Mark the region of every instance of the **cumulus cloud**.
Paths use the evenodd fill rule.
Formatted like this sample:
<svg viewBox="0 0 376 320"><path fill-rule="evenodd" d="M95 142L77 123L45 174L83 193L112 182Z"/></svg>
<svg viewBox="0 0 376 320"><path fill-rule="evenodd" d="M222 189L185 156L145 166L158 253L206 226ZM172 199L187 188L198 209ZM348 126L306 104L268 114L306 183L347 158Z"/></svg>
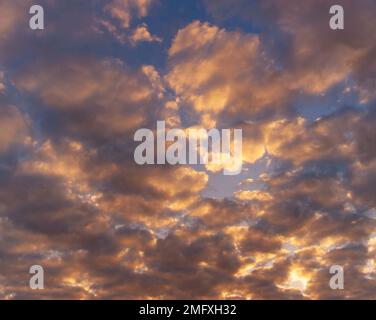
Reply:
<svg viewBox="0 0 376 320"><path fill-rule="evenodd" d="M335 3L343 6L346 12L352 12L346 15L346 28L339 33L328 31L329 8L333 5L329 0L315 1L291 1L287 4L277 0L259 1L250 2L241 0L235 1L231 5L225 1L204 0L209 11L219 22L235 17L265 30L264 38L268 43L269 50L279 50L275 57L278 63L286 72L291 72L296 78L295 85L302 86L309 92L315 94L321 94L329 87L341 81L350 74L362 84L355 87L363 97L364 102L373 96L374 84L370 80L374 74L373 62L375 38L371 31L376 26L372 17L375 8L375 3L367 0L356 3L349 0L342 0ZM277 33L281 40L277 41L275 37ZM367 64L367 71L363 68Z"/></svg>
<svg viewBox="0 0 376 320"><path fill-rule="evenodd" d="M133 22L144 18L148 15L151 8L155 2L154 0L112 0L104 6L103 11L109 15L109 18L103 17L98 17L98 21L100 26L109 33L119 42L123 44L129 43L133 46L141 42L160 42L163 40L159 37L151 34L146 23L140 24L136 27L133 27Z"/></svg>
<svg viewBox="0 0 376 320"><path fill-rule="evenodd" d="M23 70L15 77L15 83L19 89L30 94L41 103L42 108L53 109L60 117L59 124L71 133L90 135L98 133L104 138L118 134L122 134L145 125L150 110L157 113L160 93L159 88L154 86L157 80L152 78L152 69L146 67L140 70L131 70L119 60L109 59L99 61L92 59L86 59L66 58L65 63L57 65L52 62L45 62Z"/></svg>
<svg viewBox="0 0 376 320"><path fill-rule="evenodd" d="M129 28L131 21L133 12L137 17L141 18L146 16L154 0L113 0L104 7L105 11L109 12L113 18L117 19L121 24L123 28Z"/></svg>
<svg viewBox="0 0 376 320"><path fill-rule="evenodd" d="M138 42L159 42L163 41L159 37L151 35L147 27L147 25L141 25L136 28L131 36L131 41L136 44Z"/></svg>
<svg viewBox="0 0 376 320"><path fill-rule="evenodd" d="M14 145L19 144L25 144L30 143L30 119L26 116L21 113L15 106L9 106L0 108L1 112L0 118L1 130L2 132L0 140L0 154L5 152Z"/></svg>

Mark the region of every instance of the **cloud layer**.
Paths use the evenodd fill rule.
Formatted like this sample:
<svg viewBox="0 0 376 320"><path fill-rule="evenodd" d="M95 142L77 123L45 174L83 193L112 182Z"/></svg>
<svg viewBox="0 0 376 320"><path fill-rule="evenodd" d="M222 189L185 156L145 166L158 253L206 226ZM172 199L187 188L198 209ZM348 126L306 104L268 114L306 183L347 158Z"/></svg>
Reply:
<svg viewBox="0 0 376 320"><path fill-rule="evenodd" d="M28 29L28 9L32 2L0 0L0 11L6 13L0 24L0 299L310 299L376 299L376 205L374 190L376 186L375 99L376 6L374 1L336 1L346 9L345 31L331 31L328 26L330 1L243 1L203 1L189 14L190 22L178 27L179 5L171 6L168 19L157 1L143 0L79 1L40 1L46 11L46 30L34 32ZM134 163L134 132L141 127L155 130L156 120L165 120L169 128L243 128L244 170L238 178L220 178L216 169L186 166L139 166ZM37 292L29 288L29 267L35 263L45 268L45 289ZM329 287L329 267L340 264L345 269L345 290L335 291Z"/></svg>

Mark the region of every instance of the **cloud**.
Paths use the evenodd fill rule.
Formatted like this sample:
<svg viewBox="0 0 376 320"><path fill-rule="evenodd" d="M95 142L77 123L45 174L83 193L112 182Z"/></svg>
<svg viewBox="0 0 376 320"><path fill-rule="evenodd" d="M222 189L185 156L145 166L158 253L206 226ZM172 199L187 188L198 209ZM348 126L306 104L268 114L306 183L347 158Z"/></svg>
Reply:
<svg viewBox="0 0 376 320"><path fill-rule="evenodd" d="M103 11L109 15L109 18L98 17L98 22L101 27L112 35L116 40L122 44L130 43L133 46L140 42L161 42L162 40L160 37L152 35L149 30L147 25L145 23L141 24L136 27L132 27L133 22L146 17L149 13L150 9L155 2L154 0L112 0L104 6Z"/></svg>
<svg viewBox="0 0 376 320"><path fill-rule="evenodd" d="M135 13L138 18L145 17L148 13L150 7L154 1L152 0L113 0L105 6L104 10L110 13L111 16L116 19L120 22L123 28L127 29L130 25L132 17L132 13Z"/></svg>
<svg viewBox="0 0 376 320"><path fill-rule="evenodd" d="M1 112L0 119L1 130L2 132L0 140L0 154L5 152L14 145L19 144L27 144L31 142L30 137L30 119L26 116L21 113L15 106L0 107Z"/></svg>
<svg viewBox="0 0 376 320"><path fill-rule="evenodd" d="M163 40L162 39L156 36L151 35L147 27L147 25L139 25L134 31L131 37L131 41L135 44L139 42L160 42Z"/></svg>
<svg viewBox="0 0 376 320"><path fill-rule="evenodd" d="M351 74L362 85L354 87L359 91L363 102L373 99L374 84L370 80L374 72L373 62L375 38L371 31L376 26L372 16L375 9L375 3L367 0L357 3L347 0L342 0L335 3L344 7L346 15L346 28L340 32L333 32L329 29L328 24L330 18L329 9L333 4L329 0L315 1L290 1L287 5L277 0L258 1L250 2L239 0L234 2L230 5L224 1L217 1L205 0L208 10L219 21L224 21L236 17L263 30L263 38L268 45L266 50L275 52L276 61L281 68L295 78L295 85L313 94L321 94L331 86L342 81ZM280 37L281 41L275 40L276 36Z"/></svg>
<svg viewBox="0 0 376 320"><path fill-rule="evenodd" d="M20 1L16 0L11 2L7 1L0 1L0 9L3 13L5 18L1 19L0 28L0 43L5 41L10 38L19 27L19 19L25 18L28 11L26 12L22 9L22 5L25 5L24 9L31 1Z"/></svg>
<svg viewBox="0 0 376 320"><path fill-rule="evenodd" d="M63 64L56 64L52 62L46 61L23 70L15 77L15 83L19 90L29 94L40 102L41 109L46 111L51 110L60 117L59 124L62 130L66 130L73 134L80 134L88 136L99 134L104 138L126 133L132 130L146 125L148 114L152 112L158 112L159 98L161 94L159 87L155 87L156 79L150 78L152 69L146 67L140 70L131 70L119 60L113 59L102 60L75 58L66 57Z"/></svg>

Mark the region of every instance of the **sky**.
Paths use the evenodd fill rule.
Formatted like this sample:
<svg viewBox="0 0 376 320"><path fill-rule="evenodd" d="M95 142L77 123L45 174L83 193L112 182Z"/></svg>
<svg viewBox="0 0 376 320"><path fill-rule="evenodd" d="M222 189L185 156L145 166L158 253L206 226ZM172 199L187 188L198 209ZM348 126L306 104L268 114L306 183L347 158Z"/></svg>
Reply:
<svg viewBox="0 0 376 320"><path fill-rule="evenodd" d="M376 299L376 126L376 2L372 0L181 0L0 0L0 299ZM162 165L138 166L134 160L134 133L141 128L155 129L157 121L165 121L167 128L237 128L243 130L243 170L238 176L225 176L218 166ZM331 30L329 8L334 4L342 5L345 11L345 30ZM31 30L29 9L34 3L44 7L45 30ZM29 268L33 265L43 266L45 282L43 290L31 290ZM344 290L331 290L329 269L334 265L344 267Z"/></svg>

